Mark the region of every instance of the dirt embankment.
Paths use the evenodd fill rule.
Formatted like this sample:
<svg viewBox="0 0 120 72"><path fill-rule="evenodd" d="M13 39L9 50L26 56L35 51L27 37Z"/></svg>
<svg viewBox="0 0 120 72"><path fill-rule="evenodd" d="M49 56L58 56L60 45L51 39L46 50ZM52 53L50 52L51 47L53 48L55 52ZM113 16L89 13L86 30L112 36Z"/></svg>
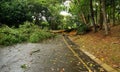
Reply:
<svg viewBox="0 0 120 72"><path fill-rule="evenodd" d="M104 31L102 31L95 33L91 32L87 34L83 35L80 35L74 36L75 33L74 32L72 33L73 32L69 33L72 34L70 37L74 42L80 46L80 48L82 48L94 55L104 62L116 69L120 71L120 25L118 26L112 27L111 30L110 34L107 36L104 35Z"/></svg>

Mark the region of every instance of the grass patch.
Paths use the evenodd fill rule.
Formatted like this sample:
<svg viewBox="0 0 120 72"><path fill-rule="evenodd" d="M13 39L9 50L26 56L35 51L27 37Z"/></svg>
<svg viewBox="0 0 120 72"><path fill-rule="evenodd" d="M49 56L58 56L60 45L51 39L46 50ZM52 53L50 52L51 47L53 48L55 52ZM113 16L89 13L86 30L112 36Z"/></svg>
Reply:
<svg viewBox="0 0 120 72"><path fill-rule="evenodd" d="M52 34L51 33L44 30L42 30L38 27L40 26L34 25L34 24L29 22L25 22L24 24L19 26L19 28L11 28L5 25L0 28L0 45L6 45L6 46L18 43L25 42L30 42L34 43L39 42L41 41L55 36L56 35Z"/></svg>

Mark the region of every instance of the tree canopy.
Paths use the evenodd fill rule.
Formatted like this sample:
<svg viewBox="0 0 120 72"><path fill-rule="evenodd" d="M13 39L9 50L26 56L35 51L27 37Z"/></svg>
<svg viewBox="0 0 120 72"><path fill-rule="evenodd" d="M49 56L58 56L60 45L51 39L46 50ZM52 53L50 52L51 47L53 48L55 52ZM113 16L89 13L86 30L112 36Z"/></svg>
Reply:
<svg viewBox="0 0 120 72"><path fill-rule="evenodd" d="M105 29L105 32L107 35L110 28L110 24L111 25L115 26L114 25L118 24L120 17L120 1L118 0L86 0L88 1L80 0L44 0L8 0L1 0L0 3L0 23L2 24L6 24L10 26L14 25L16 26L26 21L36 22L34 23L40 25L48 24L49 28L53 29L70 28L76 25L77 26L79 26L81 24L85 24L86 26L93 27L94 32L96 32L100 29ZM61 11L65 12L72 16L64 16L60 15ZM65 5L65 3L67 4L69 5ZM46 22L45 20L46 18Z"/></svg>

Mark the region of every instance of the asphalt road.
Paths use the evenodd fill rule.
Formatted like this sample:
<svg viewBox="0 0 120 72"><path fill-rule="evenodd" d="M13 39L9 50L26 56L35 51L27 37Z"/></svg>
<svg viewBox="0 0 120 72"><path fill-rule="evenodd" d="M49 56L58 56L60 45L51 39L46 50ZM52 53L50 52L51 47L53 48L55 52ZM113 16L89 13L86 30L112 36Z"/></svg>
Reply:
<svg viewBox="0 0 120 72"><path fill-rule="evenodd" d="M83 53L80 51L78 47L71 42L65 36L65 40L62 36L59 36L54 39L47 40L43 42L39 43L30 43L18 44L13 46L3 47L0 48L0 72L106 72L105 70L93 61ZM67 42L68 44L65 43Z"/></svg>

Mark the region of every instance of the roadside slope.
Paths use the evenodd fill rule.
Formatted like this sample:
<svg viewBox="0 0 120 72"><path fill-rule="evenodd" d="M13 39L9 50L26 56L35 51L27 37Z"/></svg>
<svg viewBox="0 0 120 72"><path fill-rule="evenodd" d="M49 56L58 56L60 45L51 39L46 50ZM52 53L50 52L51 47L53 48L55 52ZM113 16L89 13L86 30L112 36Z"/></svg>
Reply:
<svg viewBox="0 0 120 72"><path fill-rule="evenodd" d="M112 67L118 70L119 72L120 70L120 25L112 28L111 27L111 32L109 36L105 36L103 35L103 31L97 32L99 33L94 33L90 32L90 33L84 35L70 36L69 36L71 39L73 41L83 49L89 52L94 55L102 61L106 63Z"/></svg>

